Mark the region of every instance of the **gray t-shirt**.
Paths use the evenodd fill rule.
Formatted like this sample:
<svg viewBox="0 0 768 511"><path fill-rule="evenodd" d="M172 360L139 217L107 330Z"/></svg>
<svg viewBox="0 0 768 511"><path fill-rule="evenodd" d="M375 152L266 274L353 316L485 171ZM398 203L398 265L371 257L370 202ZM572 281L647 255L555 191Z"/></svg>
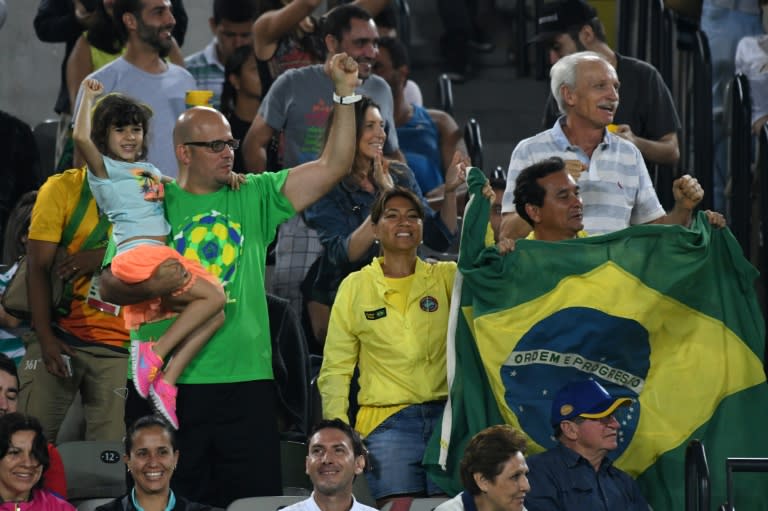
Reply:
<svg viewBox="0 0 768 511"><path fill-rule="evenodd" d="M103 84L105 93L118 92L131 97L149 106L154 111L149 123L147 148L148 152L147 161L154 164L164 175L176 177L178 169L172 137L173 130L177 117L185 111L185 91L197 89L196 83L191 74L182 67L169 63L167 71L157 74L149 73L142 70L120 57L109 64L90 74L88 78L95 78ZM78 92L74 113L79 108L81 96Z"/></svg>
<svg viewBox="0 0 768 511"><path fill-rule="evenodd" d="M260 107L258 112L270 127L285 134L285 144L282 162L284 168L290 168L302 163L316 159L321 151L327 118L333 107L332 97L334 90L332 80L325 74L323 65L319 64L287 71L278 78L269 90ZM399 148L393 117L393 102L390 87L380 76L372 75L357 89L357 93L371 97L380 107L381 114L386 124L387 139L384 149L384 154L391 154Z"/></svg>

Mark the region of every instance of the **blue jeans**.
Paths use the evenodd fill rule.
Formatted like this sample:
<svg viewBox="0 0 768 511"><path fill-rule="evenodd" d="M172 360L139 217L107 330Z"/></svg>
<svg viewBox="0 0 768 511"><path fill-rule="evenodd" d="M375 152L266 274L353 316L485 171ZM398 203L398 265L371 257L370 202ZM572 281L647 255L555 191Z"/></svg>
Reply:
<svg viewBox="0 0 768 511"><path fill-rule="evenodd" d="M428 478L422 464L425 449L434 429L439 426L445 402L431 402L426 404L410 405L388 418L366 437L365 444L369 451L369 468L365 473L371 495L377 500L389 496L407 494L437 495L445 493Z"/></svg>

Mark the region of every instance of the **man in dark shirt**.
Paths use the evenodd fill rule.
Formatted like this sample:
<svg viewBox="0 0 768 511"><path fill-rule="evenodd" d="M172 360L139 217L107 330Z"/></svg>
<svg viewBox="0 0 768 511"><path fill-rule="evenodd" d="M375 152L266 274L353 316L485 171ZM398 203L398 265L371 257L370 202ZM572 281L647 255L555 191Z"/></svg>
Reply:
<svg viewBox="0 0 768 511"><path fill-rule="evenodd" d="M606 454L618 447L618 432L621 427L614 414L618 407L631 406L632 400L626 397L613 397L595 380L569 382L555 395L552 406L551 421L559 444L552 449L528 459L530 490L524 501L528 511L590 511L599 510L648 511L648 505L637 484L629 475L614 466Z"/></svg>

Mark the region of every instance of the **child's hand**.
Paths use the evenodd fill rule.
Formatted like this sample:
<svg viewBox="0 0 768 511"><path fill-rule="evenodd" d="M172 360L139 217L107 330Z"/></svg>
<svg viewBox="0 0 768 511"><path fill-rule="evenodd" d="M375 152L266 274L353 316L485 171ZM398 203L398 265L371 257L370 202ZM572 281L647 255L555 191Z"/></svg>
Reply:
<svg viewBox="0 0 768 511"><path fill-rule="evenodd" d="M101 82L95 79L86 78L83 82L82 86L84 93L94 97L98 96L104 92L104 88Z"/></svg>
<svg viewBox="0 0 768 511"><path fill-rule="evenodd" d="M239 190L241 184L245 182L246 179L244 174L240 174L235 172L230 172L229 177L229 185L231 189L235 190Z"/></svg>

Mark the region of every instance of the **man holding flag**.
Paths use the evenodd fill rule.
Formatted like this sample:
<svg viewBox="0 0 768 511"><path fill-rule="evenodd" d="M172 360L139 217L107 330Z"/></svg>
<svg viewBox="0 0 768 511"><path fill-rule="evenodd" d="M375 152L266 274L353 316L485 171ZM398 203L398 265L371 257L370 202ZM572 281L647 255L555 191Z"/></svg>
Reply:
<svg viewBox="0 0 768 511"><path fill-rule="evenodd" d="M526 221L533 230L526 238L547 241L559 241L587 236L584 226L583 202L579 185L568 171L566 163L560 157L551 157L524 168L519 174L515 182L514 199L515 210L519 217ZM684 202L691 211L702 200L701 188L697 180L689 175L679 178L681 185L676 193L680 195L680 202ZM719 213L707 210L705 213L710 224L720 228L725 227L726 223L724 217Z"/></svg>

